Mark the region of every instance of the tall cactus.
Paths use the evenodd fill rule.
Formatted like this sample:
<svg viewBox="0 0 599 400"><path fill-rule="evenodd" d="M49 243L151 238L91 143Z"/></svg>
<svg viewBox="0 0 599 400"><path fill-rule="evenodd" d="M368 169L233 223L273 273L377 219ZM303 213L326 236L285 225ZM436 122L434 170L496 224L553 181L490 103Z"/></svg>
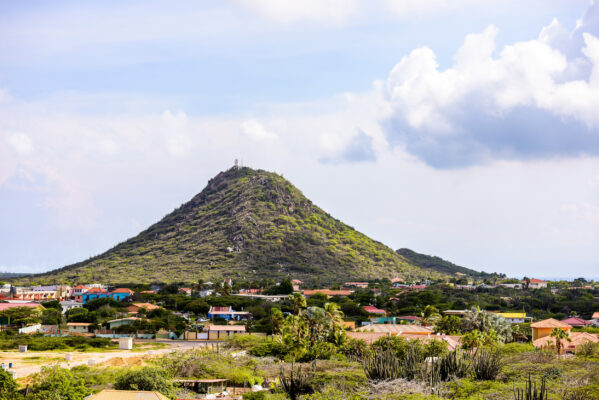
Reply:
<svg viewBox="0 0 599 400"><path fill-rule="evenodd" d="M385 350L385 351L377 353L367 358L363 362L363 366L365 373L369 380L377 381L390 380L396 379L400 377L400 365L399 361L392 350Z"/></svg>
<svg viewBox="0 0 599 400"><path fill-rule="evenodd" d="M302 371L301 365L296 370L293 362L290 369L289 375L285 374L283 368L281 368L280 375L280 380L283 388L291 400L297 400L302 395L311 393L314 391L311 380L312 376L313 375Z"/></svg>
<svg viewBox="0 0 599 400"><path fill-rule="evenodd" d="M548 400L548 391L546 385L546 381L544 377L541 380L541 385L538 389L537 386L536 381L532 381L530 373L528 379L525 385L525 389L516 389L514 384L514 400Z"/></svg>

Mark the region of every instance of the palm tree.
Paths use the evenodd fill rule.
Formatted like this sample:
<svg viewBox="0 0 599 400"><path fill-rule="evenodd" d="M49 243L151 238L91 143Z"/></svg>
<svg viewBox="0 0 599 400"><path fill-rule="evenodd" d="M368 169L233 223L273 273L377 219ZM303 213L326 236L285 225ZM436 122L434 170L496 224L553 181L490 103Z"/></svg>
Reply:
<svg viewBox="0 0 599 400"><path fill-rule="evenodd" d="M326 315L330 321L331 327L338 327L343 328L343 317L344 315L340 308L338 304L333 302L329 302L324 305L324 308Z"/></svg>
<svg viewBox="0 0 599 400"><path fill-rule="evenodd" d="M427 305L420 314L420 315L422 319L421 321L422 325L427 326L436 324L441 318L441 315L439 314L439 310L435 307L431 305Z"/></svg>
<svg viewBox="0 0 599 400"><path fill-rule="evenodd" d="M284 316L282 312L279 308L275 308L273 307L270 314L273 333L279 333L281 330L281 324L282 324L284 320Z"/></svg>
<svg viewBox="0 0 599 400"><path fill-rule="evenodd" d="M551 331L550 337L554 337L556 341L556 348L558 356L561 354L562 346L562 340L566 339L569 343L571 340L568 332L562 329L558 328L553 328L552 333Z"/></svg>
<svg viewBox="0 0 599 400"><path fill-rule="evenodd" d="M307 305L305 297L300 293L294 292L288 296L289 300L291 301L293 305L294 315L298 315L301 313L301 309L306 307Z"/></svg>

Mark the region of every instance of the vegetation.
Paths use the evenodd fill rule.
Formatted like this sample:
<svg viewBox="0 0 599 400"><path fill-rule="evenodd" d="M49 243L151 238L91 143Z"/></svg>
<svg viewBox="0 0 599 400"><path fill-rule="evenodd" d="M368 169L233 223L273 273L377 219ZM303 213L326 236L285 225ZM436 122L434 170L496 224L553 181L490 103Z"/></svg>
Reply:
<svg viewBox="0 0 599 400"><path fill-rule="evenodd" d="M362 279L372 276L391 278L398 275L407 278L439 278L446 274L416 266L399 254L335 219L312 203L296 188L280 175L244 167L231 169L221 173L211 180L202 192L135 237L123 242L103 254L49 273L21 278L21 282L118 282L125 276L134 283L169 282L176 280L194 281L199 277L208 281L228 277L239 279L249 276L257 278L295 276L307 282L326 282L344 279Z"/></svg>
<svg viewBox="0 0 599 400"><path fill-rule="evenodd" d="M454 274L458 273L477 278L488 278L496 276L498 274L488 274L490 273L476 271L471 269L456 265L439 257L422 254L406 248L397 249L397 253L414 265L424 268L432 269L445 274Z"/></svg>

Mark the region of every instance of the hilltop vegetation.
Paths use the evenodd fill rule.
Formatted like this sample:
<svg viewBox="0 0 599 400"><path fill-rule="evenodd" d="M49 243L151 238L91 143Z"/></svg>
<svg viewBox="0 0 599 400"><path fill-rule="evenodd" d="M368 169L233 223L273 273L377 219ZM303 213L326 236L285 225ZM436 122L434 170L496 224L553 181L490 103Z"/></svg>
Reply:
<svg viewBox="0 0 599 400"><path fill-rule="evenodd" d="M315 205L290 183L278 174L247 168L231 168L210 180L206 188L192 199L135 237L96 257L44 274L28 278L31 282L153 282L194 281L198 279L218 279L224 277L239 279L278 278L290 275L310 282L333 282L354 279L403 277L408 279L437 278L444 277L443 273L419 267L381 243L373 240L331 216Z"/></svg>
<svg viewBox="0 0 599 400"><path fill-rule="evenodd" d="M439 257L422 254L406 248L401 248L396 252L412 264L424 268L431 269L444 274L454 274L459 273L477 278L488 278L494 276L494 274L476 271L465 267L459 266Z"/></svg>

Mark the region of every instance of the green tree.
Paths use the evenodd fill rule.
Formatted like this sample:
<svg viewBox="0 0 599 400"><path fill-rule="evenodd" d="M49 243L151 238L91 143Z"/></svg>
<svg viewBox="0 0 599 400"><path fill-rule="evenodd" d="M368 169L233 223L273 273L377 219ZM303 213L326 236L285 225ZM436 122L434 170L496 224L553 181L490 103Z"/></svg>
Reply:
<svg viewBox="0 0 599 400"><path fill-rule="evenodd" d="M421 323L426 326L434 325L441 319L441 315L439 314L439 310L435 307L431 305L426 305L420 315L422 319Z"/></svg>
<svg viewBox="0 0 599 400"><path fill-rule="evenodd" d="M452 315L446 315L441 318L435 326L435 332L438 333L453 335L451 334L459 334L461 331L461 327L462 323L459 317Z"/></svg>
<svg viewBox="0 0 599 400"><path fill-rule="evenodd" d="M0 399L6 400L10 400L17 399L19 396L18 390L18 386L11 374L3 368L0 368Z"/></svg>
<svg viewBox="0 0 599 400"><path fill-rule="evenodd" d="M551 337L555 338L556 344L556 349L558 356L559 354L560 356L563 345L562 340L566 340L571 343L571 340L568 332L562 329L558 328L553 328L552 333L551 331L550 337Z"/></svg>
<svg viewBox="0 0 599 400"><path fill-rule="evenodd" d="M302 294L298 293L291 293L289 296L289 300L292 302L294 315L299 315L301 311L301 309L306 307L307 303L306 304L306 299Z"/></svg>
<svg viewBox="0 0 599 400"><path fill-rule="evenodd" d="M16 307L7 309L0 312L0 318L4 318L7 319L9 325L20 327L27 326L40 323L42 318L42 312L39 308L21 307Z"/></svg>
<svg viewBox="0 0 599 400"><path fill-rule="evenodd" d="M73 375L70 370L56 366L48 367L44 366L39 374L34 377L31 393L34 400L83 400L87 395L91 394L91 390L86 388L84 380L80 379Z"/></svg>
<svg viewBox="0 0 599 400"><path fill-rule="evenodd" d="M207 314L210 308L209 304L204 300L202 299L198 299L200 300L195 300L185 305L184 310L191 312L197 315L203 315Z"/></svg>
<svg viewBox="0 0 599 400"><path fill-rule="evenodd" d="M139 369L128 370L117 378L114 385L114 389L122 390L157 391L168 397L174 397L175 393L175 388L172 382L172 378L166 370L156 367L144 367Z"/></svg>

